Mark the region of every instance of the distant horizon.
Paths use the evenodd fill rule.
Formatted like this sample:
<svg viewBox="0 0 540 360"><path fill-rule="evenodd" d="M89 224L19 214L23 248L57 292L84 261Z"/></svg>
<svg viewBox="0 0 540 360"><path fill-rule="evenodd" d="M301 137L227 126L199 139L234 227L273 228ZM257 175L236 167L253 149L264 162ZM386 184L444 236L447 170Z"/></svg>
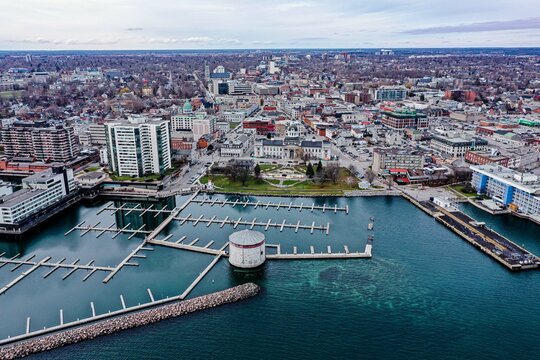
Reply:
<svg viewBox="0 0 540 360"><path fill-rule="evenodd" d="M322 51L327 50L353 50L357 51L362 50L371 50L375 51L384 49L391 50L457 50L462 49L466 50L513 49L540 49L540 46L452 46L438 47L434 46L428 47L394 47L377 46L373 47L288 47L258 48L256 47L250 48L175 48L161 49L155 48L137 48L99 49L95 48L91 49L84 49L80 48L72 49L67 48L57 49L0 49L0 52L8 52L12 53L17 52L119 52L150 51L165 52L169 51L173 52L182 51L203 51L207 52L216 51L225 51L229 52L238 51L270 51L293 50L309 51L310 50Z"/></svg>
<svg viewBox="0 0 540 360"><path fill-rule="evenodd" d="M263 4L253 0L206 0L195 4L188 0L155 0L151 2L140 0L57 0L53 1L31 0L12 2L4 0L2 6L3 20L0 24L0 48L10 50L64 50L165 49L176 48L184 50L203 49L372 48L377 44L385 48L483 47L524 47L537 46L540 41L540 11L536 0L481 0L473 2L469 0L368 0L275 0Z"/></svg>

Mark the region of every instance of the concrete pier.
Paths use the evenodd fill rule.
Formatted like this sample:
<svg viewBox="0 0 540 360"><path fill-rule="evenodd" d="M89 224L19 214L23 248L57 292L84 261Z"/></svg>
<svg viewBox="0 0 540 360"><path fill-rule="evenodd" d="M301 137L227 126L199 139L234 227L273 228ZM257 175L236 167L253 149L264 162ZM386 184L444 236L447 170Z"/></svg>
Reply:
<svg viewBox="0 0 540 360"><path fill-rule="evenodd" d="M218 255L224 253L219 250L206 247L195 246L179 243L165 241L159 240L153 239L155 240L149 240L148 243L154 245L161 246L178 249L208 254L213 255Z"/></svg>

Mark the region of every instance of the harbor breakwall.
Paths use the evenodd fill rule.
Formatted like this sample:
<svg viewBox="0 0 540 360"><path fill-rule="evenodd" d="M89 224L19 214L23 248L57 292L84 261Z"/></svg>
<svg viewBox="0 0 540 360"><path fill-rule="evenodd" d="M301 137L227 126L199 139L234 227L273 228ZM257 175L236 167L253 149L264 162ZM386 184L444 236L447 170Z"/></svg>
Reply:
<svg viewBox="0 0 540 360"><path fill-rule="evenodd" d="M158 322L164 320L211 308L240 301L257 295L260 289L258 285L251 283L247 283L238 286L214 293L138 312L113 318L64 331L20 342L0 348L0 359L15 359L41 352L52 350L60 347L105 335L109 335L124 330Z"/></svg>

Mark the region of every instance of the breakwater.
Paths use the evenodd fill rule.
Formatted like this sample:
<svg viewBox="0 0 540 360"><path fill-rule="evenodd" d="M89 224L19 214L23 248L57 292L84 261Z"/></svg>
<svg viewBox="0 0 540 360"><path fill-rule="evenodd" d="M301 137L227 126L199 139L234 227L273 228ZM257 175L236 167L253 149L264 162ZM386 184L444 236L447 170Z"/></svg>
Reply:
<svg viewBox="0 0 540 360"><path fill-rule="evenodd" d="M187 300L150 309L127 315L122 316L60 332L36 338L0 348L0 359L14 359L76 343L86 340L149 324L226 304L237 302L257 295L260 289L258 285L251 283L248 283L214 293Z"/></svg>

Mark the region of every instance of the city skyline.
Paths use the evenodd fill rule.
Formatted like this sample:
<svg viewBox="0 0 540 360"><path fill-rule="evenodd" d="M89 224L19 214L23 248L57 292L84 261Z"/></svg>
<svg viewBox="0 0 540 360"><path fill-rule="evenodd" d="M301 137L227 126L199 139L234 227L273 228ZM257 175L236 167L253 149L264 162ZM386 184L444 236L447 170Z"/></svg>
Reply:
<svg viewBox="0 0 540 360"><path fill-rule="evenodd" d="M279 0L263 6L254 1L236 0L225 3L214 0L195 5L187 1L165 1L151 2L120 0L112 3L102 0L89 2L58 0L45 3L34 0L28 0L23 3L1 2L5 20L1 26L0 50L52 50L173 49L303 48L441 47L537 47L540 37L540 14L532 0L523 0L511 3L504 1L480 1L472 3L462 0L452 2L415 0L405 3L396 0L331 2L326 0L290 2Z"/></svg>

